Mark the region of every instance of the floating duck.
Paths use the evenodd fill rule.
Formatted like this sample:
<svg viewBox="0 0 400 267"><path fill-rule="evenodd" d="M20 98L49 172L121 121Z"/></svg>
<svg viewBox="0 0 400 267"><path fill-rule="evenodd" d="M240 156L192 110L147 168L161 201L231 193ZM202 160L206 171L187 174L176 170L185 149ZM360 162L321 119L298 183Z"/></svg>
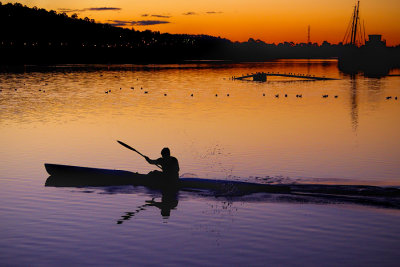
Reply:
<svg viewBox="0 0 400 267"><path fill-rule="evenodd" d="M144 94L148 94L148 91L144 91Z"/></svg>
<svg viewBox="0 0 400 267"><path fill-rule="evenodd" d="M167 96L166 92L164 95L165 96Z"/></svg>
<svg viewBox="0 0 400 267"><path fill-rule="evenodd" d="M263 93L263 96L265 96L265 93Z"/></svg>
<svg viewBox="0 0 400 267"><path fill-rule="evenodd" d="M231 95L227 94L228 97Z"/></svg>
<svg viewBox="0 0 400 267"><path fill-rule="evenodd" d="M289 95L285 94L285 98L286 97Z"/></svg>
<svg viewBox="0 0 400 267"><path fill-rule="evenodd" d="M338 98L338 95L333 96L336 98Z"/></svg>
<svg viewBox="0 0 400 267"><path fill-rule="evenodd" d="M278 98L279 98L279 94L276 94L275 97Z"/></svg>
<svg viewBox="0 0 400 267"><path fill-rule="evenodd" d="M193 93L189 96L193 97Z"/></svg>
<svg viewBox="0 0 400 267"><path fill-rule="evenodd" d="M385 98L388 100L392 98L393 97L389 96Z"/></svg>

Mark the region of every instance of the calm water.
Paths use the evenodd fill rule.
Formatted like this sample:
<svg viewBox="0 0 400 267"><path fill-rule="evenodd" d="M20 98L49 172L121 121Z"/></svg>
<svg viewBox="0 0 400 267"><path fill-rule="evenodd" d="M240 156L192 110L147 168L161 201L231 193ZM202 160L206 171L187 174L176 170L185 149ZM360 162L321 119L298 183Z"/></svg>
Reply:
<svg viewBox="0 0 400 267"><path fill-rule="evenodd" d="M152 170L141 157L117 144L115 140L122 140L152 158L158 157L162 147L169 146L173 155L179 159L182 176L264 182L343 184L400 185L400 76L394 76L378 79L344 75L337 70L336 61L314 61L299 60L252 64L227 65L111 66L68 66L22 73L0 73L0 204L0 265L84 265L88 264L113 265L151 264L156 265L238 265L242 266L289 265L396 265L400 258L400 211L396 210L309 199L293 199L287 196L262 194L239 197L220 197L196 192L180 192L178 205L168 217L162 216L156 205L145 205L148 200L161 201L161 193L131 186L99 188L59 188L43 187L47 176L43 166L44 162L146 172ZM265 83L234 81L229 78L258 71L307 74L337 78L331 81L302 81L289 78L271 78Z"/></svg>

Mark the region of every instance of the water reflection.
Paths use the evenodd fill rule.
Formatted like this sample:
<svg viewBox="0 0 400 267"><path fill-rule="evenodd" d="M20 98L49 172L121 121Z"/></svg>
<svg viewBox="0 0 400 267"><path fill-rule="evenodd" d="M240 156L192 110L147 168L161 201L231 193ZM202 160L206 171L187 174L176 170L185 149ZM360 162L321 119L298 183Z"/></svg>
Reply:
<svg viewBox="0 0 400 267"><path fill-rule="evenodd" d="M0 141L3 152L0 163L3 175L25 177L33 173L41 174L43 161L66 164L130 170L144 174L151 170L140 158L136 158L114 146L115 139L123 139L149 154L159 154L159 148L168 143L181 160L182 173L194 173L197 177L210 178L225 178L232 175L245 179L250 177L281 176L295 178L333 178L348 179L347 184L365 181L369 184L399 184L399 164L393 159L400 158L400 145L395 136L400 132L397 115L400 111L400 101L395 100L400 85L398 77L388 77L384 79L372 79L359 76L349 76L339 73L336 60L283 60L263 63L218 65L216 69L209 65L181 66L177 65L141 67L129 66L81 66L67 66L62 71L15 73L0 73L1 90L0 97ZM342 79L333 81L317 82L305 82L271 78L265 83L243 82L228 80L233 75L258 71L270 72L303 73ZM208 151L217 146L224 152L209 155ZM376 140L386 140L377 146ZM386 100L385 96L393 96L392 100ZM329 98L321 98L325 93Z"/></svg>
<svg viewBox="0 0 400 267"><path fill-rule="evenodd" d="M142 211L146 210L147 207L155 207L160 209L160 213L161 215L164 219L168 219L171 213L171 210L175 210L178 205L179 201L178 190L170 189L165 189L161 192L162 194L161 201L155 201L155 200L154 196L151 200L144 201L147 203L137 207L134 212L125 212L117 222L117 224L121 224L125 221L129 220L133 217L135 216Z"/></svg>
<svg viewBox="0 0 400 267"><path fill-rule="evenodd" d="M270 195L263 196L255 195L231 199L210 197L204 198L193 193L181 192L179 210L171 210L171 219L166 222L159 214L159 209L145 206L145 202L158 195L132 187L118 188L120 193L110 195L102 189L93 190L98 193L87 194L79 189L47 188L38 188L36 181L20 181L20 185L16 186L18 181L13 180L11 186L1 186L1 212L3 229L0 241L2 252L0 262L7 264L11 262L23 266L29 266L34 258L38 265L58 265L62 262L68 265L93 265L93 259L104 265L133 266L194 265L249 266L290 264L315 265L324 262L336 262L335 255L341 254L341 262L350 265L364 264L393 265L398 256L398 232L399 211L341 205L306 204L307 200L296 202L276 203L272 203L275 199ZM114 225L120 219L124 225ZM361 249L359 243L365 244ZM156 251L158 257L153 256Z"/></svg>
<svg viewBox="0 0 400 267"><path fill-rule="evenodd" d="M352 75L350 79L350 83L351 91L350 90L351 96L351 109L350 107L351 113L350 112L351 117L352 125L354 131L357 132L358 124L358 108L357 89L357 81L355 77L355 75Z"/></svg>
<svg viewBox="0 0 400 267"><path fill-rule="evenodd" d="M314 265L323 262L336 262L335 255L341 255L341 262L350 265L393 265L398 257L399 215L400 195L399 190L366 186L353 187L325 185L362 184L399 185L400 168L399 117L400 101L386 100L386 96L399 96L400 78L371 79L358 76L351 80L346 75L342 80L322 82L290 82L270 81L266 83L236 82L226 79L237 73L262 71L298 72L330 77L341 77L335 64L308 61L293 64L282 62L238 65L234 68L196 69L106 70L51 72L0 75L0 157L2 234L0 240L0 262L28 266L34 258L39 265L93 265L92 258L105 265L269 265L295 264ZM177 198L164 196L158 191L129 186L57 188L39 186L45 179L44 162L127 170L147 174L152 168L142 159L114 143L118 139L126 140L146 154L155 155L163 145L168 144L180 160L182 173L194 173L193 177L231 179L246 181L295 183L292 194L223 195L213 192L194 192L180 191ZM395 209L379 209L349 205L354 203ZM311 187L302 187L302 183L315 184ZM154 251L160 252L160 257L154 257ZM329 98L320 98L324 94L329 94ZM144 94L140 87L150 92Z"/></svg>

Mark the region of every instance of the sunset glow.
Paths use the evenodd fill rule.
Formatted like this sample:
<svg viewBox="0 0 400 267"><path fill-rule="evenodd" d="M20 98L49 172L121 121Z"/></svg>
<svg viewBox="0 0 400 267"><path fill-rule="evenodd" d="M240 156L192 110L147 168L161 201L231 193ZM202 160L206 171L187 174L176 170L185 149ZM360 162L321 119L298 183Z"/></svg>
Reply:
<svg viewBox="0 0 400 267"><path fill-rule="evenodd" d="M209 0L199 1L184 1L178 0L160 1L156 0L142 1L118 0L72 0L68 1L56 0L51 1L43 0L22 0L18 2L31 7L35 6L49 10L54 10L60 13L65 12L69 15L76 13L81 18L88 17L102 23L108 23L123 27L132 28L142 31L147 29L164 33L205 34L227 38L233 41L246 41L250 38L259 39L269 43L278 43L286 41L292 41L296 43L307 42L307 29L309 24L311 28L311 41L320 43L325 40L331 43L337 43L342 41L356 1L352 0L341 0L333 1L323 0L319 1L307 0L298 1L294 0L270 0L266 1L258 0L213 1ZM360 4L360 15L365 24L366 34L381 34L386 41L388 45L398 45L400 41L400 18L398 14L400 4L399 0L362 0Z"/></svg>

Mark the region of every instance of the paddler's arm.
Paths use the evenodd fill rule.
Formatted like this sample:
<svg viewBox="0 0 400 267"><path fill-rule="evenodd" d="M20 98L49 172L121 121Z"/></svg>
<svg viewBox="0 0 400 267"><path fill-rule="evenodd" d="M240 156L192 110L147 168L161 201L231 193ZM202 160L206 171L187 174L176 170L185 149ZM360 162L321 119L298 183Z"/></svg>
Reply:
<svg viewBox="0 0 400 267"><path fill-rule="evenodd" d="M146 161L150 164L157 165L158 164L158 160L153 160L146 156L145 157Z"/></svg>

